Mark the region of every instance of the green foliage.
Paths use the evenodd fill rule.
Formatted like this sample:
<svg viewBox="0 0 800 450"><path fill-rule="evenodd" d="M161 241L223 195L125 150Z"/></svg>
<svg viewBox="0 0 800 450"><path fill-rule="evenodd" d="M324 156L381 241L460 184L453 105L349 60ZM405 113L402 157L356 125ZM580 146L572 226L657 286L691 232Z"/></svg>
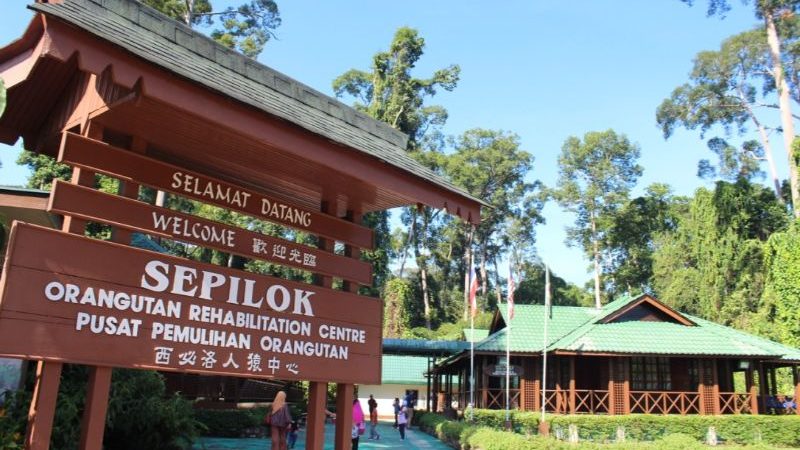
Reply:
<svg viewBox="0 0 800 450"><path fill-rule="evenodd" d="M758 319L765 278L763 262L764 242L771 234L784 228L788 219L786 211L768 189L742 179L734 183L718 182L713 193L703 188L697 191L687 210L679 216L678 225L674 232L662 234L656 238L656 249L653 255L653 287L657 296L668 304L680 310L744 330L752 330Z"/></svg>
<svg viewBox="0 0 800 450"><path fill-rule="evenodd" d="M212 38L226 47L237 50L251 58L255 58L262 52L264 47L269 40L275 37L274 30L280 26L281 20L277 4L274 0L251 0L236 7L230 7L221 11L214 11L212 4L209 0L196 0L192 1L178 0L143 0L144 3L175 19L191 26L201 25L208 26L217 26L210 34Z"/></svg>
<svg viewBox="0 0 800 450"><path fill-rule="evenodd" d="M407 280L399 278L392 278L385 284L383 297L384 301L384 319L383 336L389 338L396 338L402 336L405 332L408 326L408 311L407 306L411 299L412 291L410 283Z"/></svg>
<svg viewBox="0 0 800 450"><path fill-rule="evenodd" d="M20 154L16 162L21 165L25 165L30 170L31 174L28 179L27 187L44 190L49 190L54 179L70 180L72 173L72 168L64 164L60 164L51 156L23 150Z"/></svg>
<svg viewBox="0 0 800 450"><path fill-rule="evenodd" d="M376 119L382 121L410 136L409 150L417 149L429 130L443 125L448 115L441 107L424 105L425 99L434 96L439 88L450 92L456 87L460 73L460 66L452 65L443 69L436 70L430 78L416 78L410 73L424 53L425 41L416 30L406 27L402 27L397 30L387 51L379 52L374 55L370 72L352 69L336 78L332 84L337 97L349 96L355 99L355 107Z"/></svg>
<svg viewBox="0 0 800 450"><path fill-rule="evenodd" d="M195 411L195 419L205 427L203 434L207 436L222 437L242 437L246 429L260 426L266 413L266 408L253 408L249 409L227 409L223 410L209 409L199 409Z"/></svg>
<svg viewBox="0 0 800 450"><path fill-rule="evenodd" d="M570 425L577 426L579 443L575 444L537 436L539 414L512 411L513 433L503 431L505 411L476 410L474 424L448 420L438 414L420 413L418 422L422 429L455 447L486 450L551 449L641 449L670 450L707 448L702 444L710 427L715 427L719 439L728 445L742 445L752 448L797 447L800 443L800 418L792 415L774 416L727 415L723 416L669 416L647 415L604 416L600 415L547 416L552 435L561 436L566 439ZM625 430L625 442L616 443L618 427Z"/></svg>
<svg viewBox="0 0 800 450"><path fill-rule="evenodd" d="M163 377L155 371L131 370L115 370L113 374L106 423L104 447L122 450L133 449L151 449L170 450L189 449L201 426L195 421L191 404L177 395L166 396ZM66 450L78 448L81 416L85 399L88 374L86 366L65 365L61 380L51 440L51 448ZM11 396L0 411L0 449L14 449L9 440L19 443L25 429L30 392L20 392Z"/></svg>
<svg viewBox="0 0 800 450"><path fill-rule="evenodd" d="M767 272L767 279L764 294L764 306L762 312L763 320L760 324L762 333L793 347L800 347L800 282L800 222L795 222L786 231L772 234L766 245L765 265Z"/></svg>

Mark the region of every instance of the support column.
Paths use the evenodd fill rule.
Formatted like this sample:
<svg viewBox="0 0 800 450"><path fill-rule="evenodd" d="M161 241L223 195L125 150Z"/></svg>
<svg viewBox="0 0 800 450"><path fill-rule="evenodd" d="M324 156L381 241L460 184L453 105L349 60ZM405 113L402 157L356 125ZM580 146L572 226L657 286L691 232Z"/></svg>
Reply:
<svg viewBox="0 0 800 450"><path fill-rule="evenodd" d="M575 356L569 356L569 372L570 377L569 386L569 397L568 401L569 407L569 414L576 414L576 391L575 368Z"/></svg>
<svg viewBox="0 0 800 450"><path fill-rule="evenodd" d="M800 416L800 406L798 406L798 401L800 401L800 377L798 373L798 366L792 366L793 381L795 386L794 391L794 397L793 399L795 403L795 413Z"/></svg>
<svg viewBox="0 0 800 450"><path fill-rule="evenodd" d="M87 396L82 418L81 427L81 433L79 449L84 450L101 450L105 428L107 407L112 376L112 369L108 367L91 366L87 391Z"/></svg>
<svg viewBox="0 0 800 450"><path fill-rule="evenodd" d="M767 412L766 407L767 385L767 381L763 363L760 360L757 364L758 375L759 381L758 385L759 387L759 399L760 411Z"/></svg>
<svg viewBox="0 0 800 450"><path fill-rule="evenodd" d="M335 450L351 450L352 417L354 390L354 384L337 384L336 399L336 417L334 447Z"/></svg>
<svg viewBox="0 0 800 450"><path fill-rule="evenodd" d="M623 414L631 414L631 406L630 383L631 371L630 366L631 360L630 356L623 359L623 407L624 409Z"/></svg>
<svg viewBox="0 0 800 450"><path fill-rule="evenodd" d="M614 363L613 358L608 358L608 392L609 406L608 411L609 415L614 415L618 413L616 410L615 401L616 396L614 380L615 378Z"/></svg>
<svg viewBox="0 0 800 450"><path fill-rule="evenodd" d="M428 357L427 360L426 389L427 387L426 404L426 412L431 412L431 404L432 396L438 395L438 392L434 394L432 391L432 357Z"/></svg>
<svg viewBox="0 0 800 450"><path fill-rule="evenodd" d="M45 450L49 449L50 440L58 391L63 364L59 362L45 362L41 361L37 363L36 382L29 410L28 421L26 433L25 446L26 450Z"/></svg>
<svg viewBox="0 0 800 450"><path fill-rule="evenodd" d="M746 372L746 382L748 391L750 395L750 407L752 415L757 415L759 410L759 406L757 388L754 382L754 378L753 373L754 369L752 366L753 362L751 361Z"/></svg>
<svg viewBox="0 0 800 450"><path fill-rule="evenodd" d="M322 450L324 446L324 429L327 394L327 383L319 382L309 382L309 396L307 412L308 412L306 427L306 443L305 448L308 450Z"/></svg>
<svg viewBox="0 0 800 450"><path fill-rule="evenodd" d="M712 359L712 384L713 406L713 415L720 415L720 395L718 373L718 368L717 359Z"/></svg>

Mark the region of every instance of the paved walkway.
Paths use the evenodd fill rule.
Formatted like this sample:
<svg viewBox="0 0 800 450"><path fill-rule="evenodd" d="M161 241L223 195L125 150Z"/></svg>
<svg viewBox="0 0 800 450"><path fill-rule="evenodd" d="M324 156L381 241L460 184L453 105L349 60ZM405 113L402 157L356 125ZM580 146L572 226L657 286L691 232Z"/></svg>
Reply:
<svg viewBox="0 0 800 450"><path fill-rule="evenodd" d="M406 440L401 440L398 431L393 428L390 423L380 423L377 430L382 437L378 440L369 440L369 426L365 434L360 439L359 450L417 449L432 450L453 450L440 441L421 431L414 429L406 431ZM264 438L236 439L212 438L202 438L194 445L194 450L270 450L269 439ZM334 425L327 424L325 430L325 450L333 450ZM305 429L301 429L299 434L295 450L305 450Z"/></svg>

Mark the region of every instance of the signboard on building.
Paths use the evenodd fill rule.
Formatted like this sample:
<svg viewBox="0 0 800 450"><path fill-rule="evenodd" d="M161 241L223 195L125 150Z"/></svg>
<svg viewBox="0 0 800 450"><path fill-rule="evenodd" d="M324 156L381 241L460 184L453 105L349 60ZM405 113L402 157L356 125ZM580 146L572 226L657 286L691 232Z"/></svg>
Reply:
<svg viewBox="0 0 800 450"><path fill-rule="evenodd" d="M376 384L380 382L381 328L381 303L374 298L188 260L17 222L12 229L7 259L0 288L0 356L71 362L94 365L299 380Z"/></svg>

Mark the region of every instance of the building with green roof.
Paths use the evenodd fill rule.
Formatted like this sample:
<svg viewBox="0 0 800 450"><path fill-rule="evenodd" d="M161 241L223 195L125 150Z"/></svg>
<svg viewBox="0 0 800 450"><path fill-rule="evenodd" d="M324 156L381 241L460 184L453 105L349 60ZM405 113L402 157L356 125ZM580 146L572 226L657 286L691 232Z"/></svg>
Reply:
<svg viewBox="0 0 800 450"><path fill-rule="evenodd" d="M512 406L522 410L541 410L543 401L545 410L556 413L626 414L632 413L685 414L731 414L769 412L797 412L794 401L800 394L798 378L800 350L677 311L648 295L622 297L600 308L532 305L517 305L511 321L505 308L498 308L487 336L474 345L475 405L482 408L504 408L506 403L505 374L510 371L509 395ZM434 405L437 410L449 405L464 409L469 402L470 351L464 350L440 362L434 369L433 389L444 399L444 405ZM790 371L794 382L794 395L779 395L775 376L778 370ZM507 345L512 365L507 369L505 359ZM543 352L548 356L543 365Z"/></svg>

